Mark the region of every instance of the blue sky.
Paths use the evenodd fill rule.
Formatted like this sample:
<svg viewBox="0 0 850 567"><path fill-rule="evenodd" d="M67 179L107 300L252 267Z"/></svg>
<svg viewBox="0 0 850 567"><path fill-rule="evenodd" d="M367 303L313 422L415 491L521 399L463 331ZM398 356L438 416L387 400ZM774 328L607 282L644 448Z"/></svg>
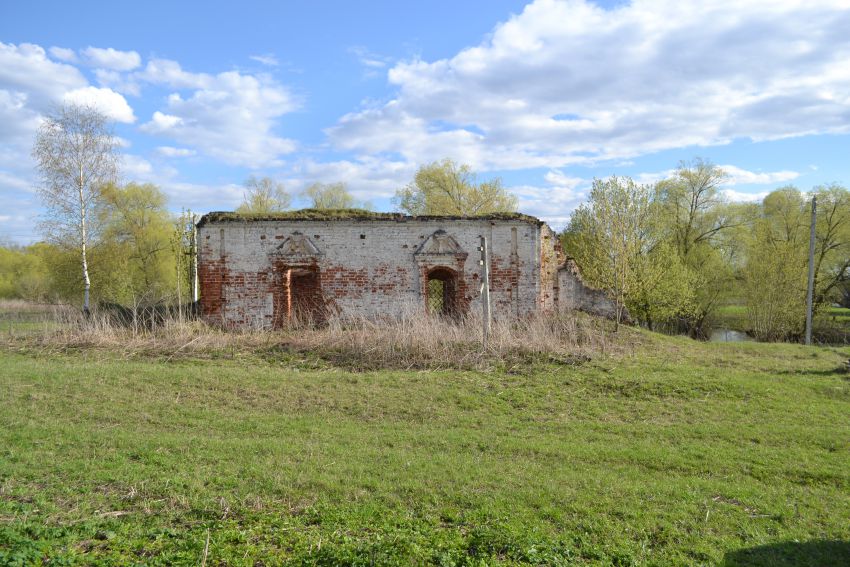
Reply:
<svg viewBox="0 0 850 567"><path fill-rule="evenodd" d="M584 197L593 178L618 174L649 183L666 175L678 162L700 156L724 167L731 176L724 189L731 200L756 199L778 186L794 184L804 190L823 183L850 185L850 5L846 0L684 2L669 0L594 3L583 0L539 0L533 3L493 0L486 2L144 2L7 2L0 5L0 212L0 239L23 243L36 240L40 207L34 190L36 178L29 152L41 116L55 103L71 100L96 104L116 121L116 132L124 142L123 180L155 182L169 195L170 208L203 211L235 208L242 197L242 183L249 174L274 176L295 193L311 182L344 181L357 196L389 211L393 192L408 182L419 165L446 157L471 165L484 178L499 176L520 197L520 209L561 227Z"/></svg>

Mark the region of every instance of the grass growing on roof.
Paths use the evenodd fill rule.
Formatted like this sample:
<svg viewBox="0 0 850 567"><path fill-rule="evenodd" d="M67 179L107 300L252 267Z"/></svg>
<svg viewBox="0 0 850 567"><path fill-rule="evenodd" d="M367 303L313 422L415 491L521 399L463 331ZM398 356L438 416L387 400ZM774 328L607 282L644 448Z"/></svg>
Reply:
<svg viewBox="0 0 850 567"><path fill-rule="evenodd" d="M199 226L211 222L269 221L286 220L334 220L338 219L361 220L472 220L518 220L535 224L542 222L535 217L521 213L509 212L500 212L466 216L440 215L408 216L402 213L392 212L379 212L355 208L353 209L305 209L267 213L211 212L204 215L199 222Z"/></svg>
<svg viewBox="0 0 850 567"><path fill-rule="evenodd" d="M0 563L200 564L208 536L207 564L419 564L842 565L850 561L850 422L850 383L841 368L848 350L753 344L709 344L650 336L651 348L638 356L600 357L579 366L547 365L528 372L400 371L351 372L333 367L317 370L255 358L227 360L129 360L102 350L43 357L5 351L0 356Z"/></svg>

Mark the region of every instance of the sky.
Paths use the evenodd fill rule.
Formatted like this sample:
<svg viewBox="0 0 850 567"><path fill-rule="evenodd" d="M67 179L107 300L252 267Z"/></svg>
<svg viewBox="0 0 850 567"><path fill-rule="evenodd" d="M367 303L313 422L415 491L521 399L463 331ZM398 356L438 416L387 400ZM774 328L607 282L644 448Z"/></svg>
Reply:
<svg viewBox="0 0 850 567"><path fill-rule="evenodd" d="M396 1L166 2L27 2L0 2L0 241L25 244L39 240L38 178L30 152L41 118L59 103L76 102L94 105L112 119L121 144L123 182L153 182L167 194L171 211L233 210L241 202L248 175L277 178L294 195L313 182L345 182L354 195L381 210L393 210L392 195L411 180L418 167L446 157L471 166L481 180L497 177L519 198L519 209L563 228L575 207L586 199L592 180L618 174L647 184L669 176L679 163L700 157L721 166L729 176L723 190L732 201L758 200L774 188L792 184L803 190L828 183L850 184L850 0L643 0L608 2L581 0Z"/></svg>

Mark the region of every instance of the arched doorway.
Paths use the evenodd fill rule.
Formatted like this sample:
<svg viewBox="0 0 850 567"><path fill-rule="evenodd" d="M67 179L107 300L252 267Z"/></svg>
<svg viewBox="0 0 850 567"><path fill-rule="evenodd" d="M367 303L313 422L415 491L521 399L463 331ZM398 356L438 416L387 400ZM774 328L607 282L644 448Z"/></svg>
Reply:
<svg viewBox="0 0 850 567"><path fill-rule="evenodd" d="M426 290L426 304L428 312L432 314L447 316L456 316L458 307L457 296L457 274L453 270L443 267L439 267L430 270L427 275Z"/></svg>

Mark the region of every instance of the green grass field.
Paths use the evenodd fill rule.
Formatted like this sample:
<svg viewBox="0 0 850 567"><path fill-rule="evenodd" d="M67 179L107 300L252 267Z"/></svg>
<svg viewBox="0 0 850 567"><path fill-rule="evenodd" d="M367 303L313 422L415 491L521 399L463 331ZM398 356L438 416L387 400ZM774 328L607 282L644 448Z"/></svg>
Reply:
<svg viewBox="0 0 850 567"><path fill-rule="evenodd" d="M699 343L647 335L645 355L598 358L578 365L542 365L518 373L441 371L358 373L247 355L212 360L124 358L105 349L46 356L30 351L0 350L0 564L389 565L591 564L596 565L850 565L850 381L843 367L850 351L785 345Z"/></svg>

